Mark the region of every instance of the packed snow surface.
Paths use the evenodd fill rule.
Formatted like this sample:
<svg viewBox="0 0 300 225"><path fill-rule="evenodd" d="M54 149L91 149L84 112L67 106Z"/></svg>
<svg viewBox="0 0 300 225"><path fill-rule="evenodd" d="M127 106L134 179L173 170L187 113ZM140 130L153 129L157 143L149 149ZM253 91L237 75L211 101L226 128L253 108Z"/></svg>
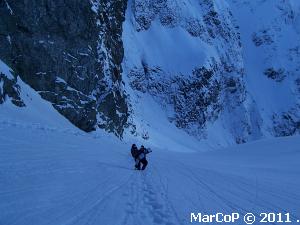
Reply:
<svg viewBox="0 0 300 225"><path fill-rule="evenodd" d="M107 225L160 224L173 225L190 224L190 213L242 213L252 212L256 215L262 212L290 212L292 221L300 218L300 207L299 178L300 140L298 136L286 138L271 139L219 150L207 149L198 149L199 151L181 151L170 145L168 150L150 146L153 151L148 157L149 163L148 168L144 171L133 170L134 164L129 152L132 141L120 141L103 133L86 134L73 128L54 110L41 99L36 98L26 100L30 109L36 112L25 109L18 109L6 102L0 109L0 225L96 225L103 224ZM244 224L241 220L234 224Z"/></svg>

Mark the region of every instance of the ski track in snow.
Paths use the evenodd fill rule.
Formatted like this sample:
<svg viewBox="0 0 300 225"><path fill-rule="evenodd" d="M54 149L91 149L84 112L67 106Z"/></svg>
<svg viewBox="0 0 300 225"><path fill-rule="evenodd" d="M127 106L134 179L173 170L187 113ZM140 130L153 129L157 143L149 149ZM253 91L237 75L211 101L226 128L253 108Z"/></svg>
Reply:
<svg viewBox="0 0 300 225"><path fill-rule="evenodd" d="M129 146L116 140L107 140L66 130L53 129L32 125L22 126L12 122L6 123L2 122L0 132L0 225L55 225L59 224L70 225L94 225L98 224L129 225L149 224L160 225L177 225L190 224L190 212L215 213L219 212L226 213L238 212L242 214L253 212L257 216L261 212L290 212L293 220L299 218L299 209L300 195L298 189L299 168L295 167L293 163L299 160L299 151L291 146L299 145L299 137L292 138L289 152L293 154L286 164L282 162L276 157L263 160L264 164L259 164L259 160L251 160L251 153L246 149L246 156L239 151L233 152L191 153L180 153L163 151L157 149L149 155L149 167L144 171L133 171L133 161L129 154ZM245 224L241 221L234 224ZM289 141L284 139L278 141ZM254 155L259 153L254 151Z"/></svg>

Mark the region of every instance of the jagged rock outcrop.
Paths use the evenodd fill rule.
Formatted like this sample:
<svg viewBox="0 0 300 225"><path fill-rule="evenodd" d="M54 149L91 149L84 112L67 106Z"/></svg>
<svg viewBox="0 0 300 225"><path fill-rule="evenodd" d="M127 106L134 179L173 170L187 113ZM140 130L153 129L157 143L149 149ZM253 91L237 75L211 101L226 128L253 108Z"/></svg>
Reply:
<svg viewBox="0 0 300 225"><path fill-rule="evenodd" d="M13 76L10 72L7 71L6 74L4 71L0 71L0 104L4 103L5 102L7 98L9 98L13 104L19 107L23 107L26 106L24 102L22 100L20 96L20 87L17 83L17 78ZM0 67L2 68L4 65L0 60Z"/></svg>

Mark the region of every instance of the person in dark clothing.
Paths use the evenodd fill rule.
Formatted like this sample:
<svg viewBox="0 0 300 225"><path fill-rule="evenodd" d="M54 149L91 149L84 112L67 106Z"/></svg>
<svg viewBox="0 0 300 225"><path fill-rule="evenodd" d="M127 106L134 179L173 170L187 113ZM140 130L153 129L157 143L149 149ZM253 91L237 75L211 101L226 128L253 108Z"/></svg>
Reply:
<svg viewBox="0 0 300 225"><path fill-rule="evenodd" d="M136 169L140 169L140 160L138 159L139 153L139 151L136 145L137 144L133 144L131 148L131 154L135 161L135 167Z"/></svg>
<svg viewBox="0 0 300 225"><path fill-rule="evenodd" d="M134 159L136 159L138 155L139 151L136 145L137 144L133 144L131 148L131 154Z"/></svg>
<svg viewBox="0 0 300 225"><path fill-rule="evenodd" d="M139 151L138 158L136 161L136 168L139 170L143 170L147 167L148 163L147 158L146 160L146 155L150 153L151 152L153 151L151 149L147 149L142 145ZM140 168L140 166L142 163L142 168Z"/></svg>

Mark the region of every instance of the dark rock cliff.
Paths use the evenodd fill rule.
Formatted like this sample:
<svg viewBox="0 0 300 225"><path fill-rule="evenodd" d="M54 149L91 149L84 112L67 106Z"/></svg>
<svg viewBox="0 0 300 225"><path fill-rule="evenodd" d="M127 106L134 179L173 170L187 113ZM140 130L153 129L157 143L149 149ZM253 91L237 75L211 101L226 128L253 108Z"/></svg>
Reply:
<svg viewBox="0 0 300 225"><path fill-rule="evenodd" d="M97 126L121 136L128 117L126 98L122 93L121 72L121 64L123 57L123 48L121 36L127 1L101 1L75 0L71 1L61 0L34 0L30 1L24 0L18 1L0 0L0 58L14 70L22 80L36 90L46 100L52 103L55 108L75 125L85 131L93 131Z"/></svg>

